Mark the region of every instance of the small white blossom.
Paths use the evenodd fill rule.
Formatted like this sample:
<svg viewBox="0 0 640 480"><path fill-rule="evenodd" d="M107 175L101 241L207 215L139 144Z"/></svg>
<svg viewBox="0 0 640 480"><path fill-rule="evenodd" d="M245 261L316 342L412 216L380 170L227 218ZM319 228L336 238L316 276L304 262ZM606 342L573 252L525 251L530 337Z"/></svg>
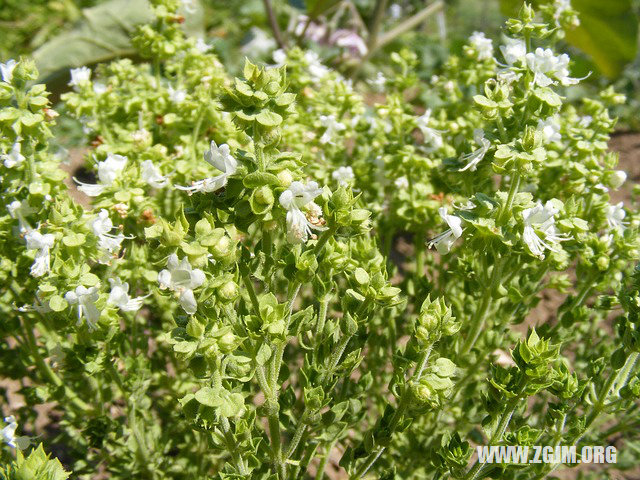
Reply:
<svg viewBox="0 0 640 480"><path fill-rule="evenodd" d="M98 246L102 254L102 255L99 259L99 263L108 264L112 257L118 253L125 236L121 233L114 235L110 233L114 227L107 210L101 209L97 217L89 221L88 225L96 236L98 237Z"/></svg>
<svg viewBox="0 0 640 480"><path fill-rule="evenodd" d="M91 75L91 71L88 67L84 66L79 68L71 69L70 72L71 79L68 85L74 87L74 88L86 84L90 82Z"/></svg>
<svg viewBox="0 0 640 480"><path fill-rule="evenodd" d="M332 178L337 181L341 185L347 185L353 181L355 177L352 167L348 166L342 166L332 172Z"/></svg>
<svg viewBox="0 0 640 480"><path fill-rule="evenodd" d="M16 432L18 425L15 416L11 415L4 418L6 425L0 432L3 440L6 444L12 448L17 448L21 450L27 447L29 443L28 437L17 437Z"/></svg>
<svg viewBox="0 0 640 480"><path fill-rule="evenodd" d="M169 289L175 292L179 295L179 302L185 312L191 315L197 312L197 303L194 296L193 289L200 287L204 282L206 278L204 272L199 269L193 269L186 256L181 261L176 254L171 254L168 259L167 265L167 269L161 271L158 276L158 281L161 289Z"/></svg>
<svg viewBox="0 0 640 480"><path fill-rule="evenodd" d="M19 224L20 231L23 232L31 229L30 225L26 219L27 216L36 212L29 204L27 199L21 201L15 200L8 205L7 209L11 217L18 220Z"/></svg>
<svg viewBox="0 0 640 480"><path fill-rule="evenodd" d="M50 271L50 250L53 246L55 238L53 234L42 234L36 230L29 230L25 235L27 250L37 250L30 272L32 276L37 277L43 276Z"/></svg>
<svg viewBox="0 0 640 480"><path fill-rule="evenodd" d="M167 178L162 175L158 167L154 164L152 160L144 160L141 165L141 177L143 181L149 185L154 188L160 188L164 187L167 183Z"/></svg>
<svg viewBox="0 0 640 480"><path fill-rule="evenodd" d="M286 52L282 49L278 49L273 52L272 57L274 61L276 66L282 66L286 63L287 57L287 56Z"/></svg>
<svg viewBox="0 0 640 480"><path fill-rule="evenodd" d="M398 178L394 181L394 185L399 189L406 189L409 187L409 183L407 177L403 176Z"/></svg>
<svg viewBox="0 0 640 480"><path fill-rule="evenodd" d="M16 60L11 59L4 63L0 63L0 74L3 82L10 83L12 82L14 69L16 68L17 64Z"/></svg>
<svg viewBox="0 0 640 480"><path fill-rule="evenodd" d="M570 59L567 54L562 54L556 57L551 49L547 49L538 48L532 53L527 53L525 58L528 67L534 74L534 83L542 87L545 87L556 83L555 79L565 86L577 84L579 79L569 77L569 72L568 68Z"/></svg>
<svg viewBox="0 0 640 480"><path fill-rule="evenodd" d="M578 125L583 128L586 128L590 126L593 120L593 117L589 115L585 115L580 117L578 121Z"/></svg>
<svg viewBox="0 0 640 480"><path fill-rule="evenodd" d="M186 100L187 94L185 90L179 89L174 89L173 86L169 86L168 89L169 98L171 102L178 105L182 103Z"/></svg>
<svg viewBox="0 0 640 480"><path fill-rule="evenodd" d="M126 156L109 153L104 161L98 162L98 178L100 183L96 184L88 184L81 182L74 178L75 182L79 185L77 189L92 197L100 195L109 185L110 187L125 167L128 160Z"/></svg>
<svg viewBox="0 0 640 480"><path fill-rule="evenodd" d="M205 41L202 37L198 37L198 38L195 45L196 50L197 50L201 53L207 53L211 48L211 46L205 42Z"/></svg>
<svg viewBox="0 0 640 480"><path fill-rule="evenodd" d="M107 303L116 306L123 311L131 311L135 312L141 308L143 302L146 297L141 297L131 298L129 294L129 284L126 282L123 283L120 278L109 279L111 289Z"/></svg>
<svg viewBox="0 0 640 480"><path fill-rule="evenodd" d="M474 142L479 145L479 148L472 152L463 156L461 160L468 163L458 171L467 171L465 170L476 171L477 166L486 154L491 145L490 141L485 138L483 129L474 129Z"/></svg>
<svg viewBox="0 0 640 480"><path fill-rule="evenodd" d="M554 5L554 13L553 17L555 20L557 25L559 26L559 21L561 16L567 11L571 9L571 0L555 0Z"/></svg>
<svg viewBox="0 0 640 480"><path fill-rule="evenodd" d="M250 29L251 39L247 43L243 45L241 49L243 53L253 58L259 58L265 56L277 47L275 40L263 30L255 26Z"/></svg>
<svg viewBox="0 0 640 480"><path fill-rule="evenodd" d="M610 175L608 184L614 189L619 189L625 182L627 178L626 172L622 170L616 170Z"/></svg>
<svg viewBox="0 0 640 480"><path fill-rule="evenodd" d="M107 92L108 88L105 84L98 82L94 82L93 86L93 90L95 94L99 96Z"/></svg>
<svg viewBox="0 0 640 480"><path fill-rule="evenodd" d="M230 153L230 149L227 144L217 145L215 141L211 141L210 148L204 155L204 159L222 173L216 177L208 178L198 181L194 181L190 187L176 186L176 188L186 191L191 195L196 192L207 193L214 192L224 187L227 183L228 177L236 173L238 165L236 160Z"/></svg>
<svg viewBox="0 0 640 480"><path fill-rule="evenodd" d="M99 297L98 290L95 286L88 288L81 285L76 288L75 291L70 291L65 294L66 301L70 304L78 304L78 317L77 326L81 325L83 317L86 321L88 329L92 331L97 328L97 323L101 315L101 311L97 308L95 304Z"/></svg>
<svg viewBox="0 0 640 480"><path fill-rule="evenodd" d="M424 114L417 119L417 128L422 132L425 144L431 145L435 149L440 149L443 145L443 141L441 132L428 126L431 116L431 111L429 108Z"/></svg>
<svg viewBox="0 0 640 480"><path fill-rule="evenodd" d="M319 141L323 144L334 144L334 140L335 136L346 129L346 126L342 123L337 121L334 115L320 115L320 121L321 125L326 128L325 132L324 132Z"/></svg>
<svg viewBox="0 0 640 480"><path fill-rule="evenodd" d="M21 143L17 140L13 145L11 149L8 153L1 156L4 162L5 167L10 168L21 165L26 159L21 153Z"/></svg>
<svg viewBox="0 0 640 480"><path fill-rule="evenodd" d="M507 37L505 39L505 45L500 45L500 50L505 60L509 66L512 66L518 62L525 62L527 53L526 44L524 40Z"/></svg>
<svg viewBox="0 0 640 480"><path fill-rule="evenodd" d="M304 56L307 66L308 72L311 77L312 81L317 84L325 78L329 73L330 69L321 63L320 59L317 53L313 51L307 51Z"/></svg>
<svg viewBox="0 0 640 480"><path fill-rule="evenodd" d="M618 204L614 205L608 205L606 213L606 219L610 229L620 231L624 230L626 223L624 220L626 216L626 213L623 207L623 202L619 202Z"/></svg>
<svg viewBox="0 0 640 480"><path fill-rule="evenodd" d="M299 181L295 181L290 184L289 188L280 194L279 201L281 206L287 210L286 220L287 226L287 238L289 242L294 244L305 243L313 234L311 229L320 230L324 230L324 220L321 218L322 212L321 208L312 201L323 192L315 181L310 181L305 185ZM306 213L301 210L305 209Z"/></svg>
<svg viewBox="0 0 640 480"><path fill-rule="evenodd" d="M376 76L374 80L369 81L370 85L376 89L378 91L384 91L387 80L385 76L382 72L378 71Z"/></svg>
<svg viewBox="0 0 640 480"><path fill-rule="evenodd" d="M396 3L394 3L389 7L389 11L391 18L396 20L402 17L403 11L402 6Z"/></svg>
<svg viewBox="0 0 640 480"><path fill-rule="evenodd" d="M557 244L562 241L567 240L566 236L557 233L554 217L559 211L550 200L543 206L540 201L532 208L523 210L522 214L524 222L523 240L532 254L544 260L544 253L545 249L552 251L558 251Z"/></svg>
<svg viewBox="0 0 640 480"><path fill-rule="evenodd" d="M540 119L537 125L537 129L541 132L544 139L548 143L559 142L562 138L560 131L560 124L559 120L557 116L553 116L544 120Z"/></svg>
<svg viewBox="0 0 640 480"><path fill-rule="evenodd" d="M462 223L462 219L454 215L448 215L446 207L440 207L438 211L442 219L446 222L449 227L449 229L434 238L428 242L429 248L435 246L439 254L448 254L454 242L461 237L463 230L461 225Z"/></svg>
<svg viewBox="0 0 640 480"><path fill-rule="evenodd" d="M474 48L477 53L477 58L480 60L487 60L493 58L493 44L491 39L487 38L483 32L474 31L469 39L470 43Z"/></svg>
<svg viewBox="0 0 640 480"><path fill-rule="evenodd" d="M329 39L330 44L347 49L353 56L360 57L364 57L368 52L367 46L362 37L352 30L344 29L339 29L332 33Z"/></svg>

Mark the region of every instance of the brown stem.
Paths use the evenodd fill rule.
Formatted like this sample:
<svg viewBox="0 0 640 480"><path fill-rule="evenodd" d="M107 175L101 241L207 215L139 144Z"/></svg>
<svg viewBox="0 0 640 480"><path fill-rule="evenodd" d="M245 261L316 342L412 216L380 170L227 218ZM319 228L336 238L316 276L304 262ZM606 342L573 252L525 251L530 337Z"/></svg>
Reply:
<svg viewBox="0 0 640 480"><path fill-rule="evenodd" d="M272 7L271 0L263 0L263 2L268 19L271 28L275 39L279 47L283 49L283 50L287 50L287 46L285 42L279 27L276 16Z"/></svg>

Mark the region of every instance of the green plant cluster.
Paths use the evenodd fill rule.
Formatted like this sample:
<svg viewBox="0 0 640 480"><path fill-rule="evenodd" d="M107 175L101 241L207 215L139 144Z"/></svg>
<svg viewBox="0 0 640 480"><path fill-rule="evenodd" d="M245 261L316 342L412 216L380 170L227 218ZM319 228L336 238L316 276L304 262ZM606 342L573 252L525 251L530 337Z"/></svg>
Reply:
<svg viewBox="0 0 640 480"><path fill-rule="evenodd" d="M6 376L21 382L25 403L4 420L2 458L9 478L19 478L26 463L40 464L36 478L66 478L39 448L26 458L20 453L35 421L37 404L52 403L60 416L54 432L41 438L46 447L63 446L64 460L76 478L92 478L101 470L113 478L322 479L332 468L351 478L420 479L541 478L564 466L558 464L494 465L476 463L474 445L603 445L613 441L620 449L619 471L636 464L640 287L637 198L613 205L610 194L627 180L606 144L615 125L608 108L625 101L611 89L573 106L564 99L580 80L570 75L570 58L553 51L554 30L527 5L506 25L501 41L475 33L461 55L451 57L440 74L424 85L415 74L416 55L407 50L392 54L393 74L375 79L385 94L372 100L364 85L352 83L300 48L275 52L276 65L258 66L246 60L242 78L232 78L214 54L178 29L176 0L153 0L155 21L139 28L133 42L147 62L118 61L71 71L71 91L62 96L66 112L84 125L86 163L94 178L72 178L86 201L80 206L67 192L66 153L53 150L52 128L57 116L30 60L3 63L0 87L0 195L6 210L0 213L0 309L0 363ZM532 316L544 293L561 299L544 319ZM434 101L422 105L425 91Z"/></svg>

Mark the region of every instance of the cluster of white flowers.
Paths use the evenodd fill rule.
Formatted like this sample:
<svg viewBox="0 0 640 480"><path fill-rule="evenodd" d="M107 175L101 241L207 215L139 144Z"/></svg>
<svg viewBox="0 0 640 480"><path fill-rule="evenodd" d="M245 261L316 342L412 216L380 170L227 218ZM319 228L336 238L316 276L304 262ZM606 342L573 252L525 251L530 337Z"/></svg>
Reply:
<svg viewBox="0 0 640 480"><path fill-rule="evenodd" d="M110 233L114 228L112 221L109 217L108 211L102 208L98 215L98 216L88 222L88 225L92 231L98 238L98 244L101 254L99 262L104 264L108 264L114 256L118 254L122 242L126 237L120 232L115 235Z"/></svg>
<svg viewBox="0 0 640 480"><path fill-rule="evenodd" d="M322 64L317 53L311 50L305 52L304 59L307 65L307 71L313 83L317 84L323 80L331 71L329 68ZM282 49L274 50L273 59L275 63L275 66L282 66L286 64L287 56L286 52Z"/></svg>
<svg viewBox="0 0 640 480"><path fill-rule="evenodd" d="M432 111L429 108L424 114L417 119L417 128L421 131L424 138L424 143L430 145L434 149L440 149L443 145L442 133L439 131L429 126Z"/></svg>
<svg viewBox="0 0 640 480"><path fill-rule="evenodd" d="M191 186L187 187L183 186L176 186L177 189L187 191L190 195L197 192L204 193L214 192L224 187L227 183L228 177L236 173L238 165L236 159L230 154L230 150L228 144L217 145L215 141L211 141L210 148L204 155L204 159L222 173L216 177L208 178L198 181L194 181Z"/></svg>
<svg viewBox="0 0 640 480"><path fill-rule="evenodd" d="M171 254L168 258L167 265L167 269L162 270L158 275L158 281L161 289L168 289L178 294L179 302L185 312L191 315L195 314L197 310L197 304L193 290L201 286L204 282L206 278L204 272L199 269L193 269L186 256L181 261L176 254Z"/></svg>
<svg viewBox="0 0 640 480"><path fill-rule="evenodd" d="M88 67L84 66L79 68L71 69L70 72L71 79L68 85L74 87L77 91L77 88L90 82L92 72Z"/></svg>
<svg viewBox="0 0 640 480"><path fill-rule="evenodd" d="M50 250L53 246L55 238L53 234L42 234L37 230L30 230L25 234L26 246L27 250L37 250L30 272L32 276L37 277L43 276L50 271Z"/></svg>
<svg viewBox="0 0 640 480"><path fill-rule="evenodd" d="M313 201L323 191L315 181L310 181L305 185L299 181L295 181L290 184L289 188L280 194L279 201L281 206L287 210L286 220L287 226L287 238L289 242L294 244L305 243L311 237L313 237L312 229L319 230L325 230L324 221L322 218L322 208Z"/></svg>
<svg viewBox="0 0 640 480"><path fill-rule="evenodd" d="M556 56L551 49L536 48L535 52L526 54L526 62L528 67L534 74L534 83L542 87L545 87L555 83L554 78L564 86L579 84L579 79L570 77L568 68L570 60L568 54L563 54Z"/></svg>
<svg viewBox="0 0 640 480"><path fill-rule="evenodd" d="M526 44L524 40L507 37L505 40L505 44L500 46L500 50L508 66L514 66L518 63L526 61L526 55L527 53Z"/></svg>
<svg viewBox="0 0 640 480"><path fill-rule="evenodd" d="M479 145L479 148L472 152L463 156L462 160L468 163L458 171L467 171L465 170L476 171L477 166L486 154L491 145L491 142L485 138L483 129L474 129L474 142Z"/></svg>
<svg viewBox="0 0 640 480"><path fill-rule="evenodd" d="M383 73L379 71L374 79L370 80L368 83L375 89L380 92L383 92L385 88L387 81L387 79Z"/></svg>
<svg viewBox="0 0 640 480"><path fill-rule="evenodd" d="M394 185L399 189L407 189L409 186L409 182L406 176L401 176L394 181Z"/></svg>
<svg viewBox="0 0 640 480"><path fill-rule="evenodd" d="M74 181L79 185L78 189L87 195L93 197L97 196L104 192L118 177L125 167L128 160L126 156L109 153L104 161L98 162L98 175L99 183L95 184L88 184L81 182L74 177Z"/></svg>
<svg viewBox="0 0 640 480"><path fill-rule="evenodd" d="M355 176L352 167L348 166L341 166L332 172L332 178L337 181L340 186L345 186L351 183L355 178Z"/></svg>
<svg viewBox="0 0 640 480"><path fill-rule="evenodd" d="M473 47L477 54L477 58L480 60L487 60L493 58L493 43L491 39L486 37L484 33L482 32L475 31L469 38L470 43Z"/></svg>
<svg viewBox="0 0 640 480"><path fill-rule="evenodd" d="M325 127L325 131L318 141L323 144L334 144L335 137L341 132L345 130L346 126L342 123L337 121L334 115L320 115L320 122L323 127Z"/></svg>
<svg viewBox="0 0 640 480"><path fill-rule="evenodd" d="M65 299L70 305L78 304L77 318L78 317L77 326L81 325L83 317L86 321L88 327L91 332L97 329L97 323L99 320L102 312L97 308L96 303L99 298L98 287L94 286L88 288L81 285L74 290L70 291L65 294Z"/></svg>
<svg viewBox="0 0 640 480"><path fill-rule="evenodd" d="M558 233L555 224L555 216L560 210L554 206L553 201L548 201L543 205L539 200L534 207L522 211L522 215L524 223L523 239L532 254L544 260L544 253L545 249L552 251L558 251L557 243L569 239L566 235Z"/></svg>
<svg viewBox="0 0 640 480"><path fill-rule="evenodd" d="M0 156L4 163L5 167L12 168L20 165L24 162L26 158L22 155L21 151L21 147L20 138L19 137L15 143L12 146L11 150L7 153Z"/></svg>
<svg viewBox="0 0 640 480"><path fill-rule="evenodd" d="M463 231L462 226L462 220L460 217L453 215L448 215L446 207L440 207L438 211L442 219L446 222L449 227L449 229L434 238L428 242L429 248L435 246L439 254L447 254L456 240L461 237Z"/></svg>
<svg viewBox="0 0 640 480"><path fill-rule="evenodd" d="M0 75L3 82L7 83L11 83L13 79L13 73L17 65L16 60L11 59L4 63L0 63Z"/></svg>

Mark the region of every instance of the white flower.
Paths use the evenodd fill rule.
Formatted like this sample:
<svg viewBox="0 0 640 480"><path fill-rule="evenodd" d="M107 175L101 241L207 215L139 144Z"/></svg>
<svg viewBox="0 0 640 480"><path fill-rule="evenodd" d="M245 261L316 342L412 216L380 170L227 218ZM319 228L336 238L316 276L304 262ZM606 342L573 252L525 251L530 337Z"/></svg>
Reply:
<svg viewBox="0 0 640 480"><path fill-rule="evenodd" d="M538 121L537 128L542 134L544 139L546 143L555 142L559 142L562 138L560 131L560 124L559 120L557 116L553 116L543 120L541 119Z"/></svg>
<svg viewBox="0 0 640 480"><path fill-rule="evenodd" d="M197 8L195 0L180 0L182 10L183 8L186 13L192 14L197 12Z"/></svg>
<svg viewBox="0 0 640 480"><path fill-rule="evenodd" d="M169 289L179 294L179 302L185 312L191 315L197 311L197 305L193 291L193 289L197 288L203 284L206 278L204 272L199 269L193 269L186 256L181 261L176 254L171 254L168 259L167 265L167 269L161 271L158 276L158 281L161 289Z"/></svg>
<svg viewBox="0 0 640 480"><path fill-rule="evenodd" d="M72 69L70 71L71 79L68 85L74 87L74 88L86 84L90 81L91 71L88 67L84 66L83 67Z"/></svg>
<svg viewBox="0 0 640 480"><path fill-rule="evenodd" d="M263 30L255 26L250 29L251 40L242 46L241 51L245 54L251 57L263 57L276 48L277 45L274 39Z"/></svg>
<svg viewBox="0 0 640 480"><path fill-rule="evenodd" d="M307 51L304 56L307 66L308 72L311 77L312 81L317 84L326 76L329 74L330 70L329 68L322 64L317 53L313 51Z"/></svg>
<svg viewBox="0 0 640 480"><path fill-rule="evenodd" d="M461 226L462 220L461 218L454 215L448 215L446 207L440 207L438 211L442 219L446 222L449 227L449 229L434 238L428 242L429 248L435 246L439 254L448 254L454 242L461 236L463 231Z"/></svg>
<svg viewBox="0 0 640 480"><path fill-rule="evenodd" d="M121 232L116 235L110 233L114 227L107 210L101 208L101 210L96 218L88 222L88 226L92 229L93 233L98 237L98 245L102 255L99 260L100 263L106 264L110 261L114 254L117 254L120 249L121 244L125 237Z"/></svg>
<svg viewBox="0 0 640 480"><path fill-rule="evenodd" d="M187 94L185 90L179 89L174 89L173 86L169 86L168 89L169 98L171 102L178 105L184 102L186 99Z"/></svg>
<svg viewBox="0 0 640 480"><path fill-rule="evenodd" d="M108 88L105 84L99 82L95 82L93 85L93 90L95 94L99 96L107 92Z"/></svg>
<svg viewBox="0 0 640 480"><path fill-rule="evenodd" d="M97 287L92 287L88 288L84 286L78 286L74 291L70 291L65 294L66 301L70 304L78 304L78 318L77 325L81 325L83 316L85 318L88 328L92 331L97 328L97 323L100 317L101 313L98 309L95 304L99 297Z"/></svg>
<svg viewBox="0 0 640 480"><path fill-rule="evenodd" d="M382 72L378 71L375 79L369 81L370 85L376 89L378 91L384 91L384 90L387 80L385 76Z"/></svg>
<svg viewBox="0 0 640 480"><path fill-rule="evenodd" d="M2 78L2 82L11 83L13 76L13 72L17 65L17 60L11 59L4 63L0 63L0 74Z"/></svg>
<svg viewBox="0 0 640 480"><path fill-rule="evenodd" d="M556 21L556 25L559 25L559 19L566 11L571 9L571 0L555 0L554 5L554 9L555 9L553 17Z"/></svg>
<svg viewBox="0 0 640 480"><path fill-rule="evenodd" d="M332 178L337 181L341 185L347 185L354 180L355 176L352 167L348 166L342 166L332 172Z"/></svg>
<svg viewBox="0 0 640 480"><path fill-rule="evenodd" d="M195 45L196 50L197 50L201 53L207 53L211 48L211 46L207 44L203 38L202 37L198 37L198 38Z"/></svg>
<svg viewBox="0 0 640 480"><path fill-rule="evenodd" d="M403 176L398 178L394 181L394 185L399 189L406 189L409 187L409 183L407 177Z"/></svg>
<svg viewBox="0 0 640 480"><path fill-rule="evenodd" d="M389 7L389 11L391 18L396 20L400 18L401 18L403 11L402 6L396 3L394 3Z"/></svg>
<svg viewBox="0 0 640 480"><path fill-rule="evenodd" d="M522 214L524 222L523 240L533 255L543 259L545 249L552 251L559 251L556 244L562 241L567 240L566 236L557 233L554 215L560 211L549 201L543 206L540 201L532 208L523 210Z"/></svg>
<svg viewBox="0 0 640 480"><path fill-rule="evenodd" d="M428 126L430 119L431 115L431 111L429 108L424 114L417 119L417 128L422 132L424 139L424 143L431 145L434 149L438 149L442 147L443 143L441 132L435 129Z"/></svg>
<svg viewBox="0 0 640 480"><path fill-rule="evenodd" d="M158 167L154 164L152 160L144 160L141 165L141 177L143 181L149 185L154 188L160 188L164 187L167 183L167 178L162 175Z"/></svg>
<svg viewBox="0 0 640 480"><path fill-rule="evenodd" d="M500 50L505 60L509 66L513 66L517 62L525 62L527 53L526 48L526 44L524 40L507 37L505 39L505 45L500 46Z"/></svg>
<svg viewBox="0 0 640 480"><path fill-rule="evenodd" d="M287 210L286 220L287 226L287 238L289 242L294 244L305 243L313 234L311 229L320 230L324 230L324 220L321 218L322 212L321 208L312 201L323 192L315 181L310 181L305 185L299 181L295 181L290 184L289 188L280 194L279 201L281 206ZM306 213L301 210L305 209Z"/></svg>
<svg viewBox="0 0 640 480"><path fill-rule="evenodd" d="M190 195L196 192L208 193L217 191L227 184L228 177L236 173L238 165L236 159L230 154L230 150L228 144L223 144L219 146L212 140L210 146L210 150L204 153L204 159L222 173L216 177L208 178L198 181L194 181L190 187L176 186L177 189L187 191Z"/></svg>
<svg viewBox="0 0 640 480"><path fill-rule="evenodd" d="M557 83L552 79L554 78L565 86L577 84L580 80L569 77L568 65L570 60L567 54L562 54L556 57L551 49L547 49L537 48L534 53L527 53L525 58L528 67L534 74L534 83L542 87Z"/></svg>
<svg viewBox="0 0 640 480"><path fill-rule="evenodd" d="M608 205L606 213L606 219L610 229L620 231L624 230L626 223L624 220L626 216L626 213L623 207L623 202L619 202L618 204L614 205Z"/></svg>
<svg viewBox="0 0 640 480"><path fill-rule="evenodd" d="M8 153L1 156L4 161L4 165L8 168L12 168L21 164L25 161L25 157L21 153L21 145L19 141L16 141L13 145L11 149Z"/></svg>
<svg viewBox="0 0 640 480"><path fill-rule="evenodd" d="M480 147L471 153L463 155L462 160L468 163L458 171L467 171L465 170L475 171L479 162L483 159L491 145L490 141L485 138L483 129L474 129L474 140Z"/></svg>
<svg viewBox="0 0 640 480"><path fill-rule="evenodd" d="M50 271L50 250L53 246L55 238L53 234L42 234L36 230L29 230L25 235L27 250L37 250L30 272L32 276L37 277L43 276Z"/></svg>
<svg viewBox="0 0 640 480"><path fill-rule="evenodd" d="M90 196L97 196L104 192L107 187L112 185L115 180L126 166L128 160L126 156L109 153L104 161L98 163L98 178L100 183L96 184L88 184L81 182L74 178L75 182L79 185L77 189Z"/></svg>
<svg viewBox="0 0 640 480"><path fill-rule="evenodd" d="M586 128L590 126L593 120L593 117L589 115L585 115L580 117L579 116L578 125L583 128Z"/></svg>
<svg viewBox="0 0 640 480"><path fill-rule="evenodd" d="M320 115L320 121L321 125L326 128L325 132L324 132L319 141L323 144L334 144L334 137L338 134L346 129L346 126L342 123L337 121L334 115Z"/></svg>
<svg viewBox="0 0 640 480"><path fill-rule="evenodd" d="M129 294L129 284L125 282L124 284L119 278L113 279L108 279L111 285L111 289L107 303L116 306L123 311L138 311L142 305L143 301L146 297L141 297L131 298Z"/></svg>
<svg viewBox="0 0 640 480"><path fill-rule="evenodd" d="M621 187L625 182L627 178L626 172L622 170L613 171L609 178L609 184L613 189L617 189Z"/></svg>
<svg viewBox="0 0 640 480"><path fill-rule="evenodd" d="M366 44L362 38L354 31L346 29L339 29L332 33L329 39L329 43L346 49L353 55L359 57L364 57L368 51Z"/></svg>
<svg viewBox="0 0 640 480"><path fill-rule="evenodd" d="M491 39L487 38L483 32L476 31L470 36L469 40L471 44L474 48L477 53L477 58L480 60L487 60L493 58L493 44Z"/></svg>
<svg viewBox="0 0 640 480"><path fill-rule="evenodd" d="M272 57L274 61L276 66L282 66L286 63L287 57L287 56L286 52L282 49L278 49L273 52Z"/></svg>
<svg viewBox="0 0 640 480"><path fill-rule="evenodd" d="M23 200L21 201L15 200L6 207L11 217L18 220L21 233L25 231L30 230L30 225L24 218L36 211L29 205L28 200Z"/></svg>

